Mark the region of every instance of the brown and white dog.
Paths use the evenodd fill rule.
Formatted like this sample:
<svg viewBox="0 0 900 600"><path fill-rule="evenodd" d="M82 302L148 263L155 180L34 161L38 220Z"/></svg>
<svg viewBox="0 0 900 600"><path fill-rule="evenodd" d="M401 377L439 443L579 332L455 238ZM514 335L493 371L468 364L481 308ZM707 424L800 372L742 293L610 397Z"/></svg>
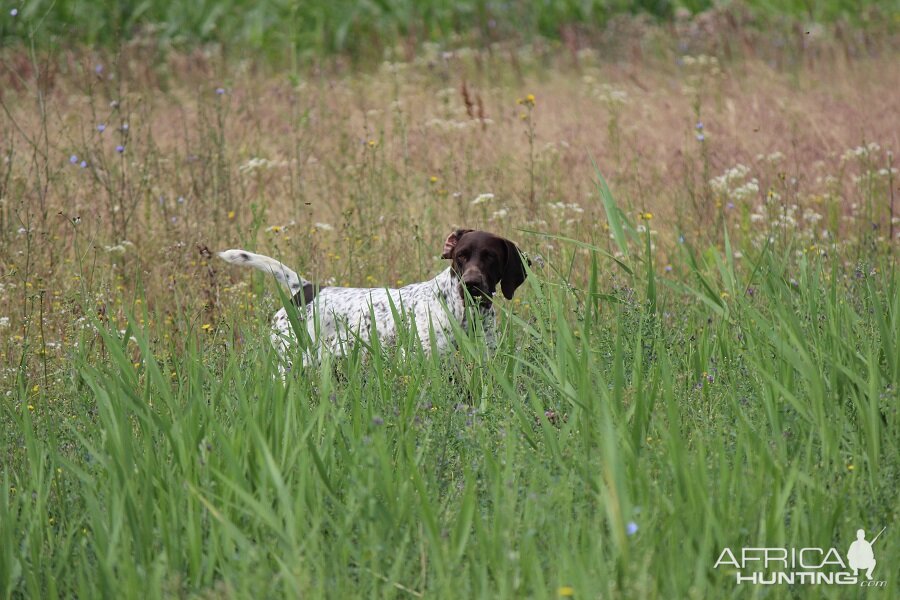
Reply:
<svg viewBox="0 0 900 600"><path fill-rule="evenodd" d="M356 342L369 343L375 335L384 346L397 343L398 331L395 314L413 326L424 351L429 354L434 347L440 354L454 348L454 324L468 331L471 319L475 318L488 346L495 346L496 315L493 306L493 299L498 283L504 296L509 300L526 278L525 260L514 242L487 232L458 228L449 234L444 244L442 258L450 260L451 265L432 279L395 289L371 288L321 287L300 277L297 273L273 258L237 249L223 251L218 255L227 262L251 267L270 273L289 290L308 333L311 346L303 355L304 364L318 361L324 351L343 356ZM286 309L282 308L275 314L272 338L287 367L291 365L289 349L296 341Z"/></svg>

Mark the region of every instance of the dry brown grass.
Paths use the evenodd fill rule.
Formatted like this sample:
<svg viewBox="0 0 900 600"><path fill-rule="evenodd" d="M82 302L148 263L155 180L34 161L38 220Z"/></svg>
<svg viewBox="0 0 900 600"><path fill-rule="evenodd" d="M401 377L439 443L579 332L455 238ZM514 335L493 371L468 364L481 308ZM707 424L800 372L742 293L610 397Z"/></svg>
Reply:
<svg viewBox="0 0 900 600"><path fill-rule="evenodd" d="M306 275L352 285L391 285L427 277L439 270L438 249L449 228L458 225L492 230L520 241L524 248L554 258L553 243L520 231L523 227L609 245L603 210L593 183L592 156L631 218L641 211L652 211L660 268L678 230L714 242L722 219L730 221L735 237L755 231L748 216L772 192L802 208L819 206L834 233L855 237L861 209L884 243L889 225L889 190L885 182L852 179L887 166L883 149L900 147L900 114L895 107L900 78L895 55L863 60L810 60L788 72L750 60L720 65L719 61L608 63L582 51L577 67L566 53L550 59L521 52L511 56L467 53L384 66L375 73L343 75L314 74L300 82L259 72L250 65L174 59L167 69L150 70L138 60L95 74L93 63L73 61L55 77L52 90L39 99L33 80L3 95L3 161L0 165L0 282L0 315L10 316L10 332L33 326L43 298L47 339L63 340L85 294L111 315L133 298L139 281L150 308L188 322L210 321L223 289L246 276L206 262L203 251L239 246L281 256ZM759 193L732 208L708 186L708 180L740 162L759 180ZM533 93L535 199L531 198L527 108L516 101ZM846 150L874 141L882 148L860 160L841 160ZM703 121L705 141L697 141L696 121ZM471 204L483 193L495 194L490 202ZM69 162L70 154L86 161L85 169ZM2 351L14 358L15 338ZM778 162L764 158L777 151L784 155ZM559 202L583 209L550 207Z"/></svg>

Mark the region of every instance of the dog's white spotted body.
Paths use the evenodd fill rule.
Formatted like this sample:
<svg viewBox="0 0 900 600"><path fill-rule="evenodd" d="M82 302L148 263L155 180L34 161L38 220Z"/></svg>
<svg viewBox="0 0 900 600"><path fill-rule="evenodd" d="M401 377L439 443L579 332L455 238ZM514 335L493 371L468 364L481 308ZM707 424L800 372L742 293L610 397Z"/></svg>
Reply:
<svg viewBox="0 0 900 600"><path fill-rule="evenodd" d="M433 347L440 354L454 349L454 325L465 330L469 328L468 317L476 315L480 323L479 330L484 332L485 341L491 348L495 343L496 316L492 305L466 308L460 288L460 280L450 267L431 280L411 284L398 289L326 287L320 290L310 304L298 307L298 316L305 324L311 345L316 351L316 359L321 359L322 350L342 356L356 343L370 344L374 331L383 346L394 346L397 342L400 329L412 325L425 353L429 354ZM285 356L297 341L286 310L282 308L274 316L273 341ZM312 358L308 354L303 356L305 365ZM398 327L395 316L400 316L401 322Z"/></svg>

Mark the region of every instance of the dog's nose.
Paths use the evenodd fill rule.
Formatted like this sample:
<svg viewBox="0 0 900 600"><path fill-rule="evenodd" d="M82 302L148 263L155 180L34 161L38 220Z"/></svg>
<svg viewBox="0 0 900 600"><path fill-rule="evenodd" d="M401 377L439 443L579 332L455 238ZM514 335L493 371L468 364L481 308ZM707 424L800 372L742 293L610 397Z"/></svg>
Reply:
<svg viewBox="0 0 900 600"><path fill-rule="evenodd" d="M482 278L470 277L472 278L464 278L463 282L469 294L473 297L477 297L486 295L486 285Z"/></svg>

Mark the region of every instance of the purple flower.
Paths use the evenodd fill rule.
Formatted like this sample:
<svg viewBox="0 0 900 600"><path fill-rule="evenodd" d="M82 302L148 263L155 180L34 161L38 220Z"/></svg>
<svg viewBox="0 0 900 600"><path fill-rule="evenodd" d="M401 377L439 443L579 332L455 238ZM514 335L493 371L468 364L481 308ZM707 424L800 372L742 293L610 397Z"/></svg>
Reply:
<svg viewBox="0 0 900 600"><path fill-rule="evenodd" d="M733 202L729 202L726 206L726 208L730 210L730 209L734 209L735 205Z"/></svg>
<svg viewBox="0 0 900 600"><path fill-rule="evenodd" d="M384 424L384 420L380 416L376 416L372 418L372 424L376 426L380 426Z"/></svg>
<svg viewBox="0 0 900 600"><path fill-rule="evenodd" d="M666 271L664 272L672 272L673 268L671 265L667 265L664 270Z"/></svg>
<svg viewBox="0 0 900 600"><path fill-rule="evenodd" d="M638 530L638 525L633 521L629 521L626 526L626 534L629 536L633 536Z"/></svg>
<svg viewBox="0 0 900 600"><path fill-rule="evenodd" d="M179 196L177 199L177 201L179 204L183 204L185 202L185 198L183 196Z"/></svg>
<svg viewBox="0 0 900 600"><path fill-rule="evenodd" d="M704 134L700 133L699 132L696 136L697 141L702 142L706 139L705 138Z"/></svg>
<svg viewBox="0 0 900 600"><path fill-rule="evenodd" d="M101 124L103 123L97 125L97 131L101 133L103 133L104 132L106 128L105 124Z"/></svg>
<svg viewBox="0 0 900 600"><path fill-rule="evenodd" d="M117 145L116 147L116 151L119 153L123 153L125 149L123 145Z"/></svg>
<svg viewBox="0 0 900 600"><path fill-rule="evenodd" d="M103 72L104 68L102 64L97 64L94 69L94 70L97 75L101 75Z"/></svg>
<svg viewBox="0 0 900 600"><path fill-rule="evenodd" d="M225 94L225 89L221 87L217 87L219 88L216 88L215 93L220 96Z"/></svg>
<svg viewBox="0 0 900 600"><path fill-rule="evenodd" d="M14 8L10 10L10 14L12 17L16 17L18 13L18 9Z"/></svg>
<svg viewBox="0 0 900 600"><path fill-rule="evenodd" d="M699 131L702 131L704 128L702 121L698 121L696 124L695 128Z"/></svg>
<svg viewBox="0 0 900 600"><path fill-rule="evenodd" d="M84 160L83 159L80 163L80 167L83 169L87 167L87 162Z"/></svg>
<svg viewBox="0 0 900 600"><path fill-rule="evenodd" d="M78 163L78 159L77 155L74 154L69 157L69 162L72 164L76 164Z"/></svg>

